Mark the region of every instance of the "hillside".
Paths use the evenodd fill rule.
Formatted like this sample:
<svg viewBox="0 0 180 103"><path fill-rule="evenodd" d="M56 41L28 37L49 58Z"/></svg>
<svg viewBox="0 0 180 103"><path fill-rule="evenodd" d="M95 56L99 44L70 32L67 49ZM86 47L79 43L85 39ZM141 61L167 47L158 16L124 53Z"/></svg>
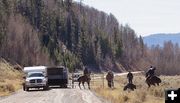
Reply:
<svg viewBox="0 0 180 103"><path fill-rule="evenodd" d="M148 47L150 47L154 45L158 45L162 47L163 47L164 43L165 42L170 41L174 44L178 43L180 46L180 33L175 33L177 34L155 34L143 37L144 43L147 44Z"/></svg>
<svg viewBox="0 0 180 103"><path fill-rule="evenodd" d="M106 70L111 69L115 71L123 71L126 69L133 69L140 68L135 65L142 56L143 49L143 45L142 38L139 39L136 35L133 29L131 29L128 25L122 26L124 25L119 24L115 17L111 14L107 14L101 11L99 11L86 5L77 3L70 0L6 0L2 0L0 3L0 25L0 44L0 56L4 58L10 62L14 62L19 64L23 66L42 65L66 65L72 72L73 68L82 69L83 66L88 66L97 70Z"/></svg>
<svg viewBox="0 0 180 103"><path fill-rule="evenodd" d="M21 88L22 80L22 72L19 71L14 69L13 66L3 59L0 59L0 96L4 96L16 91L17 90L20 88Z"/></svg>

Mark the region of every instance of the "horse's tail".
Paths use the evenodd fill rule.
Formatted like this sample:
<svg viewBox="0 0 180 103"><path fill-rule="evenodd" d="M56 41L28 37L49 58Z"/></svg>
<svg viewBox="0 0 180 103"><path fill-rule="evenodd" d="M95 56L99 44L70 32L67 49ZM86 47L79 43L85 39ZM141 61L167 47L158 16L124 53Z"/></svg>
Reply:
<svg viewBox="0 0 180 103"><path fill-rule="evenodd" d="M157 82L160 83L162 82L160 78L158 76L157 78Z"/></svg>
<svg viewBox="0 0 180 103"><path fill-rule="evenodd" d="M136 85L133 84L133 88L136 89Z"/></svg>
<svg viewBox="0 0 180 103"><path fill-rule="evenodd" d="M161 83L162 82L160 78L159 79L159 83Z"/></svg>
<svg viewBox="0 0 180 103"><path fill-rule="evenodd" d="M127 90L127 86L125 86L123 90L126 91Z"/></svg>

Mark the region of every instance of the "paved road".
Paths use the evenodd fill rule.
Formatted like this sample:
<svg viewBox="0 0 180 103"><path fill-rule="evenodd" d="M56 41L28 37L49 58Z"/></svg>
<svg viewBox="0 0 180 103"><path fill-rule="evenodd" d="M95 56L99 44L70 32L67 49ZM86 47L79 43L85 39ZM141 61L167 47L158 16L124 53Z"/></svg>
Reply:
<svg viewBox="0 0 180 103"><path fill-rule="evenodd" d="M47 91L34 91L26 92L21 90L16 93L13 95L6 97L0 99L0 103L107 103L102 99L98 97L91 91L86 89L84 90L82 89L81 91L79 88L73 89L68 89L54 88Z"/></svg>

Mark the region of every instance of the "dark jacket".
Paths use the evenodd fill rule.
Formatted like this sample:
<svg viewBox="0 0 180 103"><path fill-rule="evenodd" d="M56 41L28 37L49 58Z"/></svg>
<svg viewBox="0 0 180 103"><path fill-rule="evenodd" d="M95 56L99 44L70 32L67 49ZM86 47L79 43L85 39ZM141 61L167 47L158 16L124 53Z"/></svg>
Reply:
<svg viewBox="0 0 180 103"><path fill-rule="evenodd" d="M85 68L84 71L84 75L89 74L89 72L87 68Z"/></svg>
<svg viewBox="0 0 180 103"><path fill-rule="evenodd" d="M147 71L146 76L147 77L151 77L155 75L155 69L153 68L152 70L151 68Z"/></svg>
<svg viewBox="0 0 180 103"><path fill-rule="evenodd" d="M110 70L106 76L106 80L108 81L112 81L114 77L113 71L112 73Z"/></svg>
<svg viewBox="0 0 180 103"><path fill-rule="evenodd" d="M127 75L127 78L132 79L133 79L133 75L130 71Z"/></svg>

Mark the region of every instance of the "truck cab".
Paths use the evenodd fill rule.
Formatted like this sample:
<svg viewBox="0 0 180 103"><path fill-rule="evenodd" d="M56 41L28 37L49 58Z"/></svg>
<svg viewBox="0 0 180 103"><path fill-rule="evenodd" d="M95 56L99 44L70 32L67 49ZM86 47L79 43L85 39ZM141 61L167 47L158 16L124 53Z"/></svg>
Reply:
<svg viewBox="0 0 180 103"><path fill-rule="evenodd" d="M25 75L26 73L25 80L25 81L23 85L23 89L26 91L29 91L29 88L43 88L44 90L48 88L48 84L47 73L47 67L43 66L37 66L35 67L25 67L24 69Z"/></svg>

